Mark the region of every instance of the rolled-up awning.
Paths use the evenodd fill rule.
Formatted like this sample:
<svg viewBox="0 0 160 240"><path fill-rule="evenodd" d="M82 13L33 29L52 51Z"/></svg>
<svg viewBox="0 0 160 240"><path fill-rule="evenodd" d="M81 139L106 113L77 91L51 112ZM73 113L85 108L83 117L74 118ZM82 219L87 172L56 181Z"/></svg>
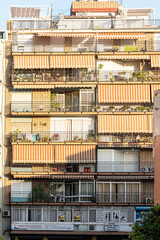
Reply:
<svg viewBox="0 0 160 240"><path fill-rule="evenodd" d="M42 37L40 36L49 37L93 37L96 35L89 33L38 33L37 37L38 36L39 36Z"/></svg>
<svg viewBox="0 0 160 240"><path fill-rule="evenodd" d="M47 179L51 178L51 175L36 174L32 174L28 175L29 174L22 174L24 175L20 174L16 174L12 176L14 176L14 178L25 178L29 179L36 178L43 178Z"/></svg>
<svg viewBox="0 0 160 240"><path fill-rule="evenodd" d="M113 55L109 54L105 55L104 53L104 55L100 55L99 54L98 59L103 60L110 60L114 59L117 60L115 59L119 60L117 59L122 60L141 60L143 59L150 60L150 55L142 54L128 54L124 55L120 54L115 55L117 54L111 54Z"/></svg>
<svg viewBox="0 0 160 240"><path fill-rule="evenodd" d="M60 175L56 174L54 174L50 176L52 177L50 178L55 179L70 179L68 180L73 179L94 179L94 176L92 175L88 175L86 174L82 175L76 174L78 175L66 174L58 174Z"/></svg>
<svg viewBox="0 0 160 240"><path fill-rule="evenodd" d="M98 102L101 103L129 103L150 102L150 86L149 84L143 85L144 84L138 85L139 84L127 85L122 85L119 84L115 85L98 85Z"/></svg>
<svg viewBox="0 0 160 240"><path fill-rule="evenodd" d="M151 86L151 92L152 98L152 102L154 102L154 98L155 92L156 90L160 89L160 84L154 84L152 85Z"/></svg>
<svg viewBox="0 0 160 240"><path fill-rule="evenodd" d="M15 89L53 89L55 85L51 84L46 85L40 84L35 84L37 83L33 84L25 84L19 83L21 84L14 84L13 87Z"/></svg>
<svg viewBox="0 0 160 240"><path fill-rule="evenodd" d="M96 87L96 85L90 84L89 85L87 84L88 85L82 84L75 85L71 84L64 84L62 85L55 85L55 88L89 88Z"/></svg>
<svg viewBox="0 0 160 240"><path fill-rule="evenodd" d="M145 33L137 32L133 32L127 33L129 32L124 33L120 32L115 32L113 33L98 33L97 38L100 39L146 39L146 35Z"/></svg>
<svg viewBox="0 0 160 240"><path fill-rule="evenodd" d="M34 163L38 164L45 163L54 163L54 145L46 145L48 144L43 145L23 144L17 144L12 146L13 154L13 163L17 163L21 164L22 163L29 164Z"/></svg>
<svg viewBox="0 0 160 240"><path fill-rule="evenodd" d="M153 131L153 116L152 114L148 115L140 114L142 115L134 115L130 114L124 115L119 115L113 114L115 115L98 115L98 132L101 133L152 133Z"/></svg>
<svg viewBox="0 0 160 240"><path fill-rule="evenodd" d="M35 55L37 56L20 55L21 56L14 56L14 69L38 69L49 68L49 56L37 55L39 56Z"/></svg>
<svg viewBox="0 0 160 240"><path fill-rule="evenodd" d="M50 56L50 68L95 68L95 56L93 55L55 55L57 56L53 55L55 56Z"/></svg>
<svg viewBox="0 0 160 240"><path fill-rule="evenodd" d="M158 67L159 69L160 65L160 55L151 55L151 67Z"/></svg>
<svg viewBox="0 0 160 240"><path fill-rule="evenodd" d="M96 145L55 145L55 163L95 163L96 161Z"/></svg>

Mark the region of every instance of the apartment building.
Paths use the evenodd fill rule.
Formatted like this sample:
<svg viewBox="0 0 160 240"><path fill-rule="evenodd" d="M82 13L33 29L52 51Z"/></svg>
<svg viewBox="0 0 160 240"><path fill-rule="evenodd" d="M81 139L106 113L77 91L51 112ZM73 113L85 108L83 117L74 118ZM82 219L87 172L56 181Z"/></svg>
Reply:
<svg viewBox="0 0 160 240"><path fill-rule="evenodd" d="M159 89L160 45L160 23L154 19L154 9L126 9L116 1L77 1L72 3L70 16L61 15L54 17L48 13L48 9L37 7L11 7L11 18L7 23L8 42L6 44L7 55L6 64L8 70L6 78L6 113L5 164L7 171L5 178L5 200L6 206L10 206L11 220L11 240L16 236L20 239L87 239L124 239L132 229L131 225L136 221L141 221L141 213L149 210L154 203L154 163L152 154L153 142L153 105L154 91Z"/></svg>

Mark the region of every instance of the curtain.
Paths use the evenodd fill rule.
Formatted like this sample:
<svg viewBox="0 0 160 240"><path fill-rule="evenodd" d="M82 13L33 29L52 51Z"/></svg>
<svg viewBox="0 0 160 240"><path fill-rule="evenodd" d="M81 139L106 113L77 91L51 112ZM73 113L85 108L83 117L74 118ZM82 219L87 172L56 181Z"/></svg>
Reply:
<svg viewBox="0 0 160 240"><path fill-rule="evenodd" d="M20 221L26 221L26 210L24 209L20 209Z"/></svg>
<svg viewBox="0 0 160 240"><path fill-rule="evenodd" d="M35 220L36 222L40 222L41 220L41 209L35 209Z"/></svg>
<svg viewBox="0 0 160 240"><path fill-rule="evenodd" d="M19 209L13 209L13 221L20 221L19 214Z"/></svg>
<svg viewBox="0 0 160 240"><path fill-rule="evenodd" d="M66 222L72 222L72 212L73 211L69 210L64 211L66 212Z"/></svg>

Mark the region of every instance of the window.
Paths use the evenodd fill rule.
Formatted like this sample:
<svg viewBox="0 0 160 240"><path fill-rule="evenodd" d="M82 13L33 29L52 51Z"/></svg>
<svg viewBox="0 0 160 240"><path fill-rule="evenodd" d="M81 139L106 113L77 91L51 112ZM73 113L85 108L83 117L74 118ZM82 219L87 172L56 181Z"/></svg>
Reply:
<svg viewBox="0 0 160 240"><path fill-rule="evenodd" d="M99 148L98 153L98 172L138 172L139 170L139 151L132 151L114 150L100 150Z"/></svg>
<svg viewBox="0 0 160 240"><path fill-rule="evenodd" d="M97 185L97 201L100 202L115 202L124 203L126 202L131 203L129 202L138 203L140 200L140 183L115 182L109 183L111 182L98 182Z"/></svg>
<svg viewBox="0 0 160 240"><path fill-rule="evenodd" d="M80 209L82 210L78 209L79 210L75 209L74 212L74 222L88 222L88 209L84 210L86 209Z"/></svg>
<svg viewBox="0 0 160 240"><path fill-rule="evenodd" d="M41 209L39 208L40 209L36 208L38 209L33 208L29 208L28 211L28 221L35 222L40 222L41 220Z"/></svg>
<svg viewBox="0 0 160 240"><path fill-rule="evenodd" d="M80 194L81 196L80 201L91 201L91 198L94 194L94 183L90 183L82 182L81 185L81 194ZM83 196L85 197L82 197Z"/></svg>
<svg viewBox="0 0 160 240"><path fill-rule="evenodd" d="M89 210L89 222L96 222L96 210Z"/></svg>
<svg viewBox="0 0 160 240"><path fill-rule="evenodd" d="M51 208L50 211L50 222L57 222L57 209Z"/></svg>
<svg viewBox="0 0 160 240"><path fill-rule="evenodd" d="M72 212L69 208L68 210L59 210L58 213L58 222L72 222Z"/></svg>
<svg viewBox="0 0 160 240"><path fill-rule="evenodd" d="M13 209L13 214L12 221L26 221L26 210L24 209Z"/></svg>

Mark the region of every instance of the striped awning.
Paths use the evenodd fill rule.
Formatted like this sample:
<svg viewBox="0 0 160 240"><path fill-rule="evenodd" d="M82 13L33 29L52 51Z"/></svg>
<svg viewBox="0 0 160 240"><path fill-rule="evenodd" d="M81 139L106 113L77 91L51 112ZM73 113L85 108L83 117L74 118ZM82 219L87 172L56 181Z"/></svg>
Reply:
<svg viewBox="0 0 160 240"><path fill-rule="evenodd" d="M158 67L159 69L160 65L160 55L151 55L151 67Z"/></svg>
<svg viewBox="0 0 160 240"><path fill-rule="evenodd" d="M91 33L38 33L37 37L38 36L43 37L41 36L48 37L94 37L95 35Z"/></svg>
<svg viewBox="0 0 160 240"><path fill-rule="evenodd" d="M94 68L95 66L95 59L94 55L58 55L56 56L50 56L50 68Z"/></svg>
<svg viewBox="0 0 160 240"><path fill-rule="evenodd" d="M130 114L124 115L119 115L113 114L115 115L98 115L98 132L101 133L152 133L153 131L153 115L143 115L145 114L139 115L134 115Z"/></svg>
<svg viewBox="0 0 160 240"><path fill-rule="evenodd" d="M98 102L101 103L133 103L146 102L150 102L150 88L149 84L143 85L134 84L132 85L120 85L116 84L118 85L98 85Z"/></svg>
<svg viewBox="0 0 160 240"><path fill-rule="evenodd" d="M120 54L114 54L110 55L112 54L108 54L106 55L100 55L99 54L98 59L103 60L110 60L114 59L117 60L115 59L120 60L144 60L142 59L150 60L150 55L142 54L128 54L124 55Z"/></svg>
<svg viewBox="0 0 160 240"><path fill-rule="evenodd" d="M31 178L29 179L34 178L46 178L44 179L48 178L47 179L52 177L49 175L45 175L33 174L27 175L29 174L22 174L24 175L19 174L15 174L14 176L13 174L14 178Z"/></svg>
<svg viewBox="0 0 160 240"><path fill-rule="evenodd" d="M78 175L80 174L75 175L67 174L68 175L64 174L59 175L55 174L57 175L51 175L51 179L70 179L68 180L73 179L94 179L94 176L93 175L89 175L83 174L85 175Z"/></svg>
<svg viewBox="0 0 160 240"><path fill-rule="evenodd" d="M19 83L21 84L14 84L13 87L15 89L52 89L56 86L52 84L48 85L50 84L46 85L48 84L44 85L35 83L36 84L25 84Z"/></svg>
<svg viewBox="0 0 160 240"><path fill-rule="evenodd" d="M152 98L152 102L154 102L154 98L155 92L156 90L160 89L160 84L154 84L152 85L151 86L151 92Z"/></svg>
<svg viewBox="0 0 160 240"><path fill-rule="evenodd" d="M98 33L97 38L100 39L146 39L146 35L145 33L137 32L129 32L131 33L127 32L125 33L119 32L115 32L113 33Z"/></svg>
<svg viewBox="0 0 160 240"><path fill-rule="evenodd" d="M55 148L55 163L95 163L96 161L96 145L56 145Z"/></svg>
<svg viewBox="0 0 160 240"><path fill-rule="evenodd" d="M23 144L17 144L12 146L13 154L13 163L17 163L15 164L22 163L26 163L24 164L31 163L40 163L38 164L45 163L54 163L54 145L46 145L48 144L43 145Z"/></svg>
<svg viewBox="0 0 160 240"><path fill-rule="evenodd" d="M14 56L14 69L38 69L49 68L49 56L41 55L31 56L25 55L21 55L19 56Z"/></svg>

